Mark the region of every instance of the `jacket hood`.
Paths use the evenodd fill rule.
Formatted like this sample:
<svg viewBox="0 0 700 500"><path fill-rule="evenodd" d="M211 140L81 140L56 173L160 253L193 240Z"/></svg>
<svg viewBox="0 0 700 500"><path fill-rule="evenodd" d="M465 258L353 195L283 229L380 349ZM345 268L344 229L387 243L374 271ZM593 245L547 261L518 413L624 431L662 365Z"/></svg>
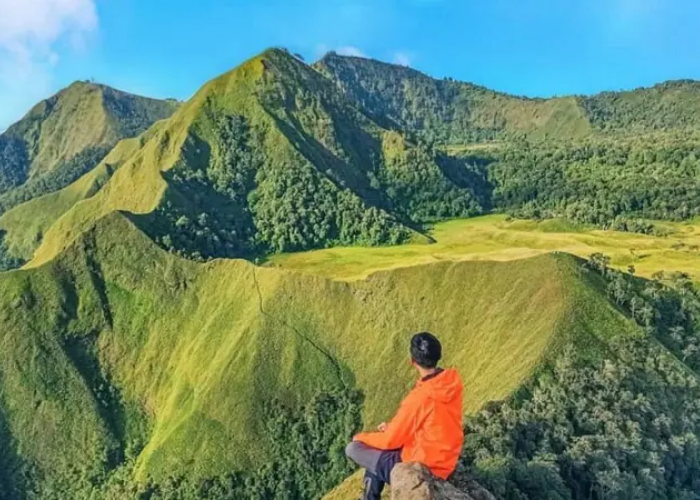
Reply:
<svg viewBox="0 0 700 500"><path fill-rule="evenodd" d="M427 380L419 380L417 384L422 390L426 390L433 399L442 403L451 403L457 398L461 396L463 387L461 379L458 373L455 369L445 369L437 375L432 377Z"/></svg>

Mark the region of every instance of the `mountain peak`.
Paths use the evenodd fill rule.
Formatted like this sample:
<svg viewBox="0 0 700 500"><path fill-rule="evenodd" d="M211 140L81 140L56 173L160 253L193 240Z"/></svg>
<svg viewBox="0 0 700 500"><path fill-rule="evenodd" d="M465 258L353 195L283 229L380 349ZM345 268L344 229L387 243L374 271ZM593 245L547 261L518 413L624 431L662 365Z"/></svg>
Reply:
<svg viewBox="0 0 700 500"><path fill-rule="evenodd" d="M9 191L23 187L31 181L44 186L40 189L31 188L31 192L38 195L61 188L70 183L98 163L119 140L140 134L157 121L170 116L177 106L176 102L146 98L118 90L105 85L83 80L75 82L34 106L22 119L9 127L0 137L0 207L7 210L6 195ZM30 199L27 192L12 198L23 201Z"/></svg>

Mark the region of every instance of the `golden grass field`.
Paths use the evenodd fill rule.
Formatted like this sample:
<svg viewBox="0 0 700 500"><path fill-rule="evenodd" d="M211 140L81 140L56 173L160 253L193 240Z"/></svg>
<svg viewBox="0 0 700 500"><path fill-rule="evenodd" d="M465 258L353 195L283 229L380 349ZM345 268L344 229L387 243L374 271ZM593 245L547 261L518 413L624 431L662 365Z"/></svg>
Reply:
<svg viewBox="0 0 700 500"><path fill-rule="evenodd" d="M369 248L347 247L278 255L269 259L268 265L345 281L361 279L376 271L446 260L475 260L506 261L530 257L544 253L559 251L585 257L595 252L601 252L611 257L613 265L623 268L633 265L638 275L649 277L659 271L685 271L696 279L700 278L700 221L677 223L656 223L668 232L668 236L657 236L583 228L560 220L535 221L521 220L508 221L505 215L491 215L476 218L449 221L436 224L430 233L437 242L432 244L410 244L398 246Z"/></svg>

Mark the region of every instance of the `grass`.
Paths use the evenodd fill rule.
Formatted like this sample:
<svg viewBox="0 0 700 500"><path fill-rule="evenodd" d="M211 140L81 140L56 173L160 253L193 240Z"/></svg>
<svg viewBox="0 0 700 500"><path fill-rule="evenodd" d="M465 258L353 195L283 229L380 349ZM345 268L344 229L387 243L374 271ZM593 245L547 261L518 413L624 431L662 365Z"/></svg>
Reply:
<svg viewBox="0 0 700 500"><path fill-rule="evenodd" d="M261 417L263 403L276 398L296 408L317 393L347 385L365 393L364 422L368 428L390 417L415 379L405 347L414 331L434 330L445 346L444 364L459 369L465 384L464 412L470 413L517 390L563 343L594 353L605 336L638 332L631 322L612 306L593 280L581 273L581 261L563 252L584 256L599 250L610 255L618 266L633 264L646 276L663 267L694 272L696 226L676 224L673 237L661 238L586 230L561 221L507 223L502 215L437 224L431 232L437 243L377 248L343 248L275 256L262 268L240 260L219 260L200 265L161 251L124 213L149 214L163 202L168 185L163 173L181 161L182 146L193 130L205 137L213 132L210 116L241 113L257 124L270 126L266 139L278 145L281 158L296 151L265 110L250 97L265 74L263 58L254 58L236 70L209 83L169 119L151 130L135 151L127 151L113 176L95 193L99 169L62 191L16 208L1 219L10 247L27 255L42 240L26 268L0 276L0 412L11 430L17 453L50 476L69 478L75 469L90 473L113 466L119 454L138 441L134 473L137 480L184 474L193 479L259 466L268 461L272 445ZM572 107L564 101L537 118L549 122ZM31 224L23 223L34 208L43 214ZM105 383L117 396L104 398Z"/></svg>
<svg viewBox="0 0 700 500"><path fill-rule="evenodd" d="M35 250L40 244L46 232L57 220L79 202L95 195L99 190L110 178L113 170L119 167L125 159L135 152L139 144L139 139L127 139L119 143L99 165L75 182L60 190L23 203L4 214L0 218L0 228L6 232L5 240L12 255L27 260L31 259Z"/></svg>
<svg viewBox="0 0 700 500"><path fill-rule="evenodd" d="M113 146L121 139L139 134L155 122L170 115L177 106L174 102L157 100L133 95L92 83L76 82L54 96L38 104L19 122L8 129L7 134L21 137L26 141L31 165L28 169L30 176L38 176L53 169L62 161L68 160L88 148L102 146Z"/></svg>
<svg viewBox="0 0 700 500"><path fill-rule="evenodd" d="M267 265L318 275L339 280L352 280L361 279L376 271L441 261L485 260L492 261L512 261L556 251L587 257L594 252L601 252L611 257L613 265L624 269L633 264L638 275L648 277L659 271L687 271L695 280L700 279L700 222L669 223L660 224L672 234L663 237L583 228L559 219L540 222L515 220L509 223L504 215L492 215L470 219L447 221L435 225L431 233L436 243L373 248L336 248L307 252L277 255L270 258Z"/></svg>
<svg viewBox="0 0 700 500"><path fill-rule="evenodd" d="M568 335L632 331L633 327L580 272L580 262L570 256L549 254L510 262L438 262L376 273L364 280L345 282L273 268L258 268L245 261L221 260L202 265L183 260L159 249L123 215L115 213L98 222L55 259L39 267L4 274L0 280L0 325L2 404L21 455L58 475L73 466L97 467L128 441L142 439L146 447L137 455L136 477L161 479L174 474L198 477L259 466L267 459L270 444L260 418L262 402L277 398L295 407L319 392L343 385L361 389L366 396L363 417L368 428L390 417L415 378L405 349L411 334L424 328L438 333L445 347L445 365L458 367L466 385L464 412L474 412L488 401L504 398L518 388ZM66 339L75 337L94 341L93 357L119 395L107 414L126 416L119 431L110 423L84 366L65 350Z"/></svg>

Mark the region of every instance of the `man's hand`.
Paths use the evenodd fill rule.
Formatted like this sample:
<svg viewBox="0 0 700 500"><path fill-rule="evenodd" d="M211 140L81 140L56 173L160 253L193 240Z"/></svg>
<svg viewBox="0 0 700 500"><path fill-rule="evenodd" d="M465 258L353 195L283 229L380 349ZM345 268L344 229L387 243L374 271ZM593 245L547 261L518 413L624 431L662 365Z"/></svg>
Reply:
<svg viewBox="0 0 700 500"><path fill-rule="evenodd" d="M385 432L386 428L387 428L387 424L384 422L383 422L378 425L377 430L380 432Z"/></svg>

